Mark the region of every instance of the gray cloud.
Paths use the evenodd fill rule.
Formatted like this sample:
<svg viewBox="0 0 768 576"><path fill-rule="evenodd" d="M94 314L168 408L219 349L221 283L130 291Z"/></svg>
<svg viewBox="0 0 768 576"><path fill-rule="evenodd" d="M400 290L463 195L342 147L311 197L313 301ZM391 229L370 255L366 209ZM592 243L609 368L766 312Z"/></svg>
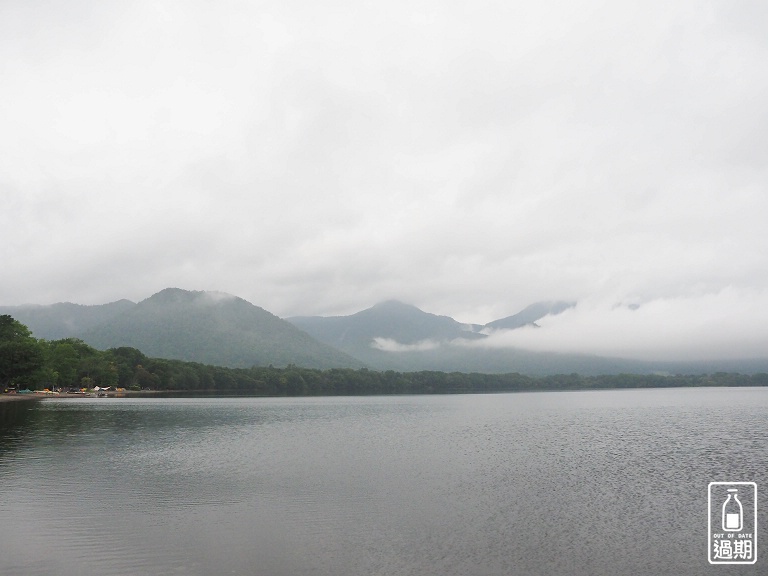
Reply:
<svg viewBox="0 0 768 576"><path fill-rule="evenodd" d="M655 310L664 310L672 325L695 325L700 305L718 333L745 335L723 339L756 350L768 342L756 319L766 307L767 270L762 252L766 245L768 90L766 8L759 2L604 3L600 2L392 2L375 6L348 2L100 2L34 3L11 0L0 4L0 73L4 85L0 115L0 264L3 270L0 303L104 302L124 297L139 300L166 286L229 291L281 315L350 313L392 296L467 322L484 322L513 313L535 300L579 299L578 310L552 319L526 346L567 345L569 330L588 331L595 350L605 350L615 333L644 335L631 341L638 350L654 339ZM668 342L689 354L723 345L698 333L674 335ZM622 301L643 303L632 315L614 306Z"/></svg>

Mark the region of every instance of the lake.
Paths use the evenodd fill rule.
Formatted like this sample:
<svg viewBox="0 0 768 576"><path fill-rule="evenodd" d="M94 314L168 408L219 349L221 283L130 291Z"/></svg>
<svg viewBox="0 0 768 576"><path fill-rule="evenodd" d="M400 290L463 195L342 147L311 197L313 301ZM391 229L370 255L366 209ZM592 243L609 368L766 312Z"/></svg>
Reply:
<svg viewBox="0 0 768 576"><path fill-rule="evenodd" d="M441 396L287 398L127 398L57 399L1 405L0 432L0 574L5 576L208 575L320 576L395 575L443 576L502 575L637 575L764 574L768 572L766 488L768 484L768 388L688 388ZM707 488L712 481L752 481L758 485L758 564L714 567L707 562Z"/></svg>

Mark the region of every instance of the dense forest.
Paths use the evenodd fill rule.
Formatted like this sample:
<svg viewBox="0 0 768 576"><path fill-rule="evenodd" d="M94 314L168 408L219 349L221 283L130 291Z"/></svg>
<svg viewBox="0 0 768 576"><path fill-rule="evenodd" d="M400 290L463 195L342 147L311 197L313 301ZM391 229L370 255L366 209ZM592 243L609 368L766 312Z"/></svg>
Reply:
<svg viewBox="0 0 768 576"><path fill-rule="evenodd" d="M516 373L496 374L426 371L411 372L377 371L365 369L314 369L291 366L280 368L257 366L250 368L227 368L183 361L149 358L136 348L122 347L100 351L75 338L48 341L35 339L26 327L6 314L0 317L0 390L28 388L33 390L52 389L62 390L101 387L118 387L136 391L142 390L206 392L273 396L421 394L658 387L725 386L768 386L768 374L719 373L696 375L643 375L627 374L592 376L573 374L533 377Z"/></svg>

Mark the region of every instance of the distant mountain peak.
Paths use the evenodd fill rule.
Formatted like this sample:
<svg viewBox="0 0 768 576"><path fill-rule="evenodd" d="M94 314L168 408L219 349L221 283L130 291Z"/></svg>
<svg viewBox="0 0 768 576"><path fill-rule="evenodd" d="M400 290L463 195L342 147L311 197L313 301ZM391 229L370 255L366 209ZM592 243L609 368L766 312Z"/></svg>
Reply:
<svg viewBox="0 0 768 576"><path fill-rule="evenodd" d="M400 300L394 298L390 298L381 301L374 305L375 306L376 306L398 305L403 306L412 306L409 304L405 303Z"/></svg>
<svg viewBox="0 0 768 576"><path fill-rule="evenodd" d="M382 310L404 310L417 311L422 312L419 308L414 305L410 304L394 299L387 299L376 304L371 308Z"/></svg>
<svg viewBox="0 0 768 576"><path fill-rule="evenodd" d="M178 302L191 299L194 293L189 291L178 288L170 287L159 291L144 300L143 302Z"/></svg>
<svg viewBox="0 0 768 576"><path fill-rule="evenodd" d="M143 302L156 303L188 303L192 302L201 303L216 303L237 301L241 299L233 295L223 292L217 291L194 291L171 287L162 290L152 295Z"/></svg>
<svg viewBox="0 0 768 576"><path fill-rule="evenodd" d="M291 324L241 298L223 292L209 291L192 291L175 288L166 288L144 300L125 313L82 333L82 339L93 346L101 349L125 346L137 348L149 356L198 362L215 365L246 368L251 366L272 364L277 366L292 365L321 368L362 366L362 362L315 340Z"/></svg>
<svg viewBox="0 0 768 576"><path fill-rule="evenodd" d="M395 347L425 347L424 342L447 342L457 339L480 339L486 336L474 332L452 318L426 312L413 305L390 299L348 316L324 317L293 317L290 321L316 338L365 361L370 361L371 345L379 355L383 348L376 346L375 342L393 342Z"/></svg>
<svg viewBox="0 0 768 576"><path fill-rule="evenodd" d="M548 315L554 315L559 314L568 309L576 306L576 302L568 301L543 301L529 305L521 311L515 314L489 323L484 326L484 329L496 330L515 329L528 325L538 326L534 322Z"/></svg>

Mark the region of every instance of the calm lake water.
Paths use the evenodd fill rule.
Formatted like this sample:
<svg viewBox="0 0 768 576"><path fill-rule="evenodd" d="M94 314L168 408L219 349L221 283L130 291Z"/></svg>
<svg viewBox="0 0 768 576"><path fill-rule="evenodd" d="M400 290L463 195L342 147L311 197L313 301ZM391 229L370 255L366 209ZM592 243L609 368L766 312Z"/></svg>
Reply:
<svg viewBox="0 0 768 576"><path fill-rule="evenodd" d="M746 389L675 389L434 396L275 399L249 398L48 400L4 406L0 427L0 574L5 576L262 575L266 576L451 575L633 575L768 574L768 389ZM755 481L758 487L758 563L750 566L710 566L707 561L707 484L713 481Z"/></svg>

